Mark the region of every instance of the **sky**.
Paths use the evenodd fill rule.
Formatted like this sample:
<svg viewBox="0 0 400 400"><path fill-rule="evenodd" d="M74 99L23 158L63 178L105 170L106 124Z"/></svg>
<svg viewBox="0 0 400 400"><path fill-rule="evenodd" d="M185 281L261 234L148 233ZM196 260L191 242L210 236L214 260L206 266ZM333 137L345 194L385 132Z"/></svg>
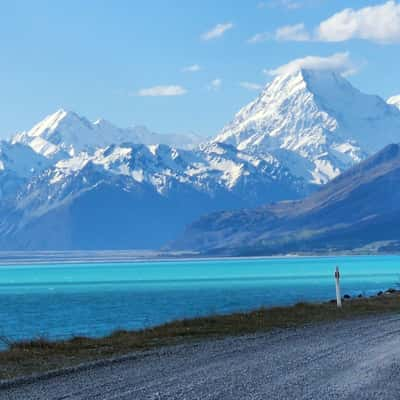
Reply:
<svg viewBox="0 0 400 400"><path fill-rule="evenodd" d="M121 127L139 124L159 133L179 133L192 132L205 136L216 135L243 105L251 101L274 76L298 65L318 69L333 69L345 75L361 91L387 97L400 93L400 1L336 0L121 0L94 0L58 2L47 0L14 0L2 3L0 18L0 137L5 139L16 132L30 128L44 117L60 108L74 111L92 120L104 118Z"/></svg>

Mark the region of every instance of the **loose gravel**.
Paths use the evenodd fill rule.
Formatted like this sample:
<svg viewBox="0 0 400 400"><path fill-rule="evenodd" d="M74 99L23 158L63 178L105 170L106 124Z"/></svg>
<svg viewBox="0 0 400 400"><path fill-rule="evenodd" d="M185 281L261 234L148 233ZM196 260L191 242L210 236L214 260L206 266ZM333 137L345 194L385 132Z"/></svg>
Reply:
<svg viewBox="0 0 400 400"><path fill-rule="evenodd" d="M400 399L400 316L386 315L361 319L340 321L294 329L278 330L267 333L190 343L153 350L137 357L77 371L0 389L0 399L15 400L92 400L221 399L233 400L278 399Z"/></svg>

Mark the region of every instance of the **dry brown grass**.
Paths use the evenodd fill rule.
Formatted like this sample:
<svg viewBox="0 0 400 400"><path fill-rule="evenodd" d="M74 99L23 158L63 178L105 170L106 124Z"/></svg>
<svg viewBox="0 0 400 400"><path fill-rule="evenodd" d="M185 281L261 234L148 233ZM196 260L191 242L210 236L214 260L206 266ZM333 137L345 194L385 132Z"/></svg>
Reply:
<svg viewBox="0 0 400 400"><path fill-rule="evenodd" d="M381 296L366 298L346 300L341 310L337 309L335 304L330 302L317 304L302 303L289 307L264 308L248 313L239 313L222 316L213 316L173 322L153 328L140 331L117 331L107 337L96 339L77 337L69 340L53 342L43 339L39 339L27 342L11 343L7 351L0 352L0 379L7 379L50 371L72 366L85 362L99 360L122 355L159 346L180 343L184 341L205 338L215 338L230 335L238 335L270 330L274 328L283 328L301 326L310 323L336 320L381 313L400 312L400 292L387 293Z"/></svg>

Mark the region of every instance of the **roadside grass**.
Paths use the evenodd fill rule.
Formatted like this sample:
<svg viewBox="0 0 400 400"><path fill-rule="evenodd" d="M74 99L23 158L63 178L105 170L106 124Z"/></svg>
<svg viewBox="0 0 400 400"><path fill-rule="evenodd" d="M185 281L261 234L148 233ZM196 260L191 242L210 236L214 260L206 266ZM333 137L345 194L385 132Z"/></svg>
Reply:
<svg viewBox="0 0 400 400"><path fill-rule="evenodd" d="M198 340L204 338L218 338L267 331L276 328L298 327L314 323L359 317L383 313L400 312L400 291L391 289L379 296L364 298L345 299L342 310L337 310L335 302L317 303L299 303L293 306L285 307L262 308L253 312L214 316L176 321L155 327L139 331L117 331L106 337L96 339L84 337L77 337L62 341L50 341L43 338L26 342L8 343L8 349L0 353L0 380L4 380L61 369L78 365L85 362L100 360L166 345L178 344L190 340Z"/></svg>

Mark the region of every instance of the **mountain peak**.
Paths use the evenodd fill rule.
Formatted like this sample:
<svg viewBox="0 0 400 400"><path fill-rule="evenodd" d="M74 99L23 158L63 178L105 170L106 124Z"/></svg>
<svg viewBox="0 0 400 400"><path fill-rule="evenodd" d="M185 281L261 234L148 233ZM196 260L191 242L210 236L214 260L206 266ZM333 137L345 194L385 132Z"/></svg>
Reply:
<svg viewBox="0 0 400 400"><path fill-rule="evenodd" d="M213 141L231 144L242 150L253 153L266 152L278 158L295 175L317 184L325 183L356 163L382 148L384 145L400 141L400 113L378 96L363 94L341 75L335 72L327 70L320 71L300 68L278 76L268 84L259 97L239 111L232 122L226 126Z"/></svg>
<svg viewBox="0 0 400 400"><path fill-rule="evenodd" d="M48 116L43 120L36 125L28 132L29 136L47 136L59 128L61 124L68 125L83 125L87 126L91 123L85 118L80 116L76 113L72 111L68 111L64 109L59 109L54 113Z"/></svg>
<svg viewBox="0 0 400 400"><path fill-rule="evenodd" d="M333 70L320 70L302 67L303 68L294 68L275 76L273 80L266 86L264 90L270 90L274 88L286 86L307 88L309 84L320 85L326 85L351 86L351 84L339 73Z"/></svg>
<svg viewBox="0 0 400 400"><path fill-rule="evenodd" d="M306 69L304 68L300 71L303 78L308 85L312 85L309 90L312 90L313 85L315 86L332 87L336 89L338 88L356 90L347 79L337 72L332 70L320 70Z"/></svg>
<svg viewBox="0 0 400 400"><path fill-rule="evenodd" d="M51 159L59 159L70 156L74 156L82 152L92 154L99 148L103 148L112 144L119 144L126 142L148 144L166 144L180 148L191 148L198 144L200 138L193 135L164 134L164 135L154 133L143 127L137 127L124 129L117 127L107 120L102 119L92 122L74 112L64 109L60 109L46 117L34 126L31 130L16 134L11 140L12 143L21 143L30 146L34 151Z"/></svg>

